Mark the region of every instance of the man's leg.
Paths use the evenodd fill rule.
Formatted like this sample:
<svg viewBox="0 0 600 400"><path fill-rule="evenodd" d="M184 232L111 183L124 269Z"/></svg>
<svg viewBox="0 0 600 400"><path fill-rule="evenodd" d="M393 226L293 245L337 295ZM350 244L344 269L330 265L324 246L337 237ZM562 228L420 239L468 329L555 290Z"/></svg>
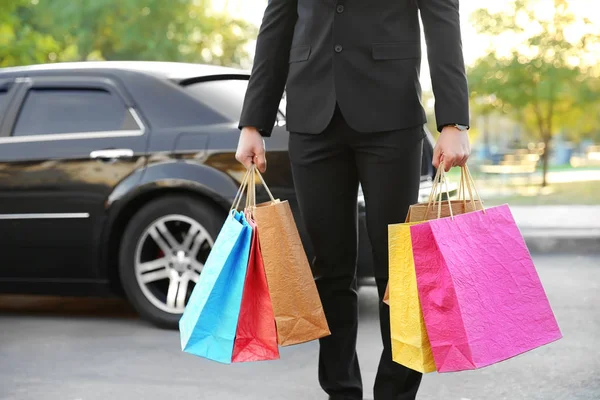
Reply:
<svg viewBox="0 0 600 400"><path fill-rule="evenodd" d="M374 392L375 400L411 400L415 398L422 377L421 373L414 371L392 361L389 307L381 301L383 297L389 274L388 263L388 224L404 222L410 205L417 202L420 178L423 136L422 126L390 132L368 134L353 132L352 139L355 150L360 179L365 197L367 228L373 251L374 269L380 301L379 311L383 350L375 383Z"/></svg>
<svg viewBox="0 0 600 400"><path fill-rule="evenodd" d="M330 126L320 135L290 134L289 150L295 186L301 214L314 249L315 257L313 267L319 292L332 335L320 340L319 371L319 380L322 387L332 399L362 400L362 382L356 351L356 344L358 321L358 302L356 278L357 244L357 201L358 179L354 157L351 150L344 141L344 121L337 110Z"/></svg>

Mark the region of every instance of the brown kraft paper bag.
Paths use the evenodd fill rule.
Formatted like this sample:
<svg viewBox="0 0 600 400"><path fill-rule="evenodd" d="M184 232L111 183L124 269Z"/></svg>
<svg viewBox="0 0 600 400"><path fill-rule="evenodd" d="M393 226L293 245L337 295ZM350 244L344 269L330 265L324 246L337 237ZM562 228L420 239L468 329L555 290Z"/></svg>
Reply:
<svg viewBox="0 0 600 400"><path fill-rule="evenodd" d="M436 175L435 180L439 186L434 185L432 188L432 195L428 202L414 204L410 206L405 222L408 223L422 222L442 218L446 218L455 215L463 214L484 209L480 199L474 199L471 190L472 188L470 182L472 179L466 167L461 169L461 180L459 190L459 196L462 199L454 200L443 200L440 205L433 195L436 188L441 189L440 174ZM388 284L383 298L383 302L389 305L389 286ZM467 200L466 195L467 189L470 193L471 199ZM450 212L450 206L452 209L452 215Z"/></svg>
<svg viewBox="0 0 600 400"><path fill-rule="evenodd" d="M428 203L419 203L410 206L408 214L405 222L420 222L438 219L438 205L433 205L428 208ZM450 202L452 209L452 214L455 215L463 214L483 209L483 207L480 200L451 200ZM450 206L447 201L444 201L441 206L440 218L450 217Z"/></svg>
<svg viewBox="0 0 600 400"><path fill-rule="evenodd" d="M263 257L266 275L274 311L279 345L286 346L307 342L330 335L330 333L322 305L306 255L288 202L276 200L257 205L252 211L260 233L259 239Z"/></svg>

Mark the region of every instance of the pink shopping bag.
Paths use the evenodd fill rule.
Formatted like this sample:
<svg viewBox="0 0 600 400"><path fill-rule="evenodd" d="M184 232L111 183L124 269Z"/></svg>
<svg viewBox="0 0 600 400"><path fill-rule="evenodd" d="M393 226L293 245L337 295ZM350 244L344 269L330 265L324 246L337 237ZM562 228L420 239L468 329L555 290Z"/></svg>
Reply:
<svg viewBox="0 0 600 400"><path fill-rule="evenodd" d="M484 367L509 358L557 340L562 336L524 240L507 205L410 226L418 288L424 318L437 370L441 372L468 370Z"/></svg>

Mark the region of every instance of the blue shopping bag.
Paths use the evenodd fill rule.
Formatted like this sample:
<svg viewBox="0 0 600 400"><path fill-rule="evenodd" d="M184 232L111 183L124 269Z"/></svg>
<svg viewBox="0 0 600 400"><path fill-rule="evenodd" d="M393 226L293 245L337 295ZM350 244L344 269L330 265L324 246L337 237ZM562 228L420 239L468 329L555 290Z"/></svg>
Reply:
<svg viewBox="0 0 600 400"><path fill-rule="evenodd" d="M250 251L252 235L252 229L246 220L244 214L237 211L232 211L223 226L217 238L179 323L182 351L223 363L231 363L233 350L243 291Z"/></svg>

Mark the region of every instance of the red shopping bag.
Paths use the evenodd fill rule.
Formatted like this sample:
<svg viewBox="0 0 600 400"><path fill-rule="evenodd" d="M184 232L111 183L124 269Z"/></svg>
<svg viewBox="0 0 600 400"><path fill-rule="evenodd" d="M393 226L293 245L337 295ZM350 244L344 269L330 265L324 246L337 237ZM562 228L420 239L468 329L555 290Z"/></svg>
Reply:
<svg viewBox="0 0 600 400"><path fill-rule="evenodd" d="M246 215L248 221L253 231L249 261L243 293L241 307L234 345L232 362L242 362L274 360L279 358L277 335L274 313L266 278L263 261L260 249L257 226L250 216Z"/></svg>

